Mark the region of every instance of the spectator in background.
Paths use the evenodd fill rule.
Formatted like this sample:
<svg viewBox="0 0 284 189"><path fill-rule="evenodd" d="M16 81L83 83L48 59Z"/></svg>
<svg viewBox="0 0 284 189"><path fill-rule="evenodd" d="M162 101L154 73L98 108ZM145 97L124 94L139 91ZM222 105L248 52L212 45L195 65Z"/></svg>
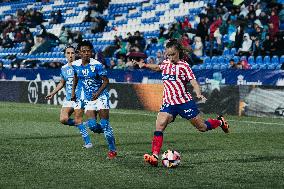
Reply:
<svg viewBox="0 0 284 189"><path fill-rule="evenodd" d="M244 27L243 25L239 25L237 29L237 31L235 37L235 42L234 46L237 50L238 49L242 46L243 42L244 34Z"/></svg>
<svg viewBox="0 0 284 189"><path fill-rule="evenodd" d="M229 68L234 69L238 69L238 67L234 60L235 59L230 59L229 64Z"/></svg>
<svg viewBox="0 0 284 189"><path fill-rule="evenodd" d="M276 10L272 10L271 13L270 17L269 22L270 23L273 25L273 29L274 33L277 33L279 30L280 21L278 15L276 14Z"/></svg>
<svg viewBox="0 0 284 189"><path fill-rule="evenodd" d="M182 34L181 43L183 47L190 50L191 48L190 42L191 44L189 37L187 33L183 33L185 34Z"/></svg>
<svg viewBox="0 0 284 189"><path fill-rule="evenodd" d="M205 21L205 17L201 17L200 20L199 24L197 25L196 34L198 36L200 36L204 47L205 44L205 42L207 35L208 27L206 25Z"/></svg>
<svg viewBox="0 0 284 189"><path fill-rule="evenodd" d="M244 35L243 44L242 42L242 47L239 49L238 54L240 56L249 56L250 54L251 49L252 45L252 40L251 40L249 35L250 34L246 33Z"/></svg>
<svg viewBox="0 0 284 189"><path fill-rule="evenodd" d="M116 65L116 59L112 58L110 61L110 66L109 67L110 69L114 69L114 68Z"/></svg>
<svg viewBox="0 0 284 189"><path fill-rule="evenodd" d="M71 33L69 32L68 34L68 31L66 27L64 26L63 25L60 31L59 38L61 44L65 44L65 46L68 42L68 39L70 39L69 34Z"/></svg>
<svg viewBox="0 0 284 189"><path fill-rule="evenodd" d="M51 13L51 17L50 24L57 24L62 23L63 19L61 10L56 11L58 12L52 11Z"/></svg>
<svg viewBox="0 0 284 189"><path fill-rule="evenodd" d="M117 65L112 68L114 69L125 69L127 67L123 59L117 59Z"/></svg>
<svg viewBox="0 0 284 189"><path fill-rule="evenodd" d="M193 53L198 57L204 56L203 55L203 46L201 38L202 37L196 36L194 38L193 48L194 46L193 51Z"/></svg>
<svg viewBox="0 0 284 189"><path fill-rule="evenodd" d="M270 35L268 34L267 34L265 39L262 45L262 54L263 56L268 55L270 55L270 51L272 46L271 45Z"/></svg>
<svg viewBox="0 0 284 189"><path fill-rule="evenodd" d="M24 47L22 51L22 53L29 53L34 45L34 38L31 32L29 30L27 33L26 31L24 42L23 40Z"/></svg>
<svg viewBox="0 0 284 189"><path fill-rule="evenodd" d="M253 37L255 38L251 41L253 41L252 46L252 50L251 55L255 56L253 57L261 56L262 52L261 44L260 43L260 39L259 41L258 37Z"/></svg>
<svg viewBox="0 0 284 189"><path fill-rule="evenodd" d="M184 17L184 21L182 22L181 27L184 32L189 32L192 27L191 22L190 24L189 19L186 15L186 17Z"/></svg>
<svg viewBox="0 0 284 189"><path fill-rule="evenodd" d="M158 50L156 53L156 61L155 59L156 64L161 64L164 60L164 58L162 50Z"/></svg>

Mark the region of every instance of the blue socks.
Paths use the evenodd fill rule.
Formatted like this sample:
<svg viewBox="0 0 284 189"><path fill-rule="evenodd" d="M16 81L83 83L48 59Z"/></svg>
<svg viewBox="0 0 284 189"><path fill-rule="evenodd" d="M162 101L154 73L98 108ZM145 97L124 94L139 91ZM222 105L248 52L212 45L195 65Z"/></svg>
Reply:
<svg viewBox="0 0 284 189"><path fill-rule="evenodd" d="M67 122L67 125L71 126L75 126L75 122L74 119L69 118Z"/></svg>
<svg viewBox="0 0 284 189"><path fill-rule="evenodd" d="M103 131L101 127L101 125L96 123L96 119L89 119L85 122L85 126L86 124L92 132L93 131L95 133L103 133Z"/></svg>
<svg viewBox="0 0 284 189"><path fill-rule="evenodd" d="M109 124L109 120L107 119L101 119L100 122L102 128L104 133L104 135L108 143L109 150L112 151L116 151L115 143L115 139L113 134L113 130L112 128Z"/></svg>
<svg viewBox="0 0 284 189"><path fill-rule="evenodd" d="M85 143L85 145L91 143L89 135L87 130L83 124L82 122L81 124L80 124L76 126L79 130Z"/></svg>

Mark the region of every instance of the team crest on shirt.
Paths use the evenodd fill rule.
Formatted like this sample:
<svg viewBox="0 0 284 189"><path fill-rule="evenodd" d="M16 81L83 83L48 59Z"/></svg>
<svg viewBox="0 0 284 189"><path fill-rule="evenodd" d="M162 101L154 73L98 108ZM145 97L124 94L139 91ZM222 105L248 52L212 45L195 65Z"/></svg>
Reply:
<svg viewBox="0 0 284 189"><path fill-rule="evenodd" d="M72 75L73 70L69 69L68 71L67 69L67 75Z"/></svg>
<svg viewBox="0 0 284 189"><path fill-rule="evenodd" d="M90 66L91 71L94 72L95 70L95 66Z"/></svg>

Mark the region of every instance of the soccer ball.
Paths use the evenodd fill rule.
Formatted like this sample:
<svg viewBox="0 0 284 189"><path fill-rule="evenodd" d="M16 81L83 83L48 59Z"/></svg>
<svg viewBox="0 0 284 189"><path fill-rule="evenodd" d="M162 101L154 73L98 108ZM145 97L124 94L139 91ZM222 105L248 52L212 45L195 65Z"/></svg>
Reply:
<svg viewBox="0 0 284 189"><path fill-rule="evenodd" d="M180 163L181 158L180 154L176 151L172 150L168 150L164 152L162 156L162 163L164 167L171 168L177 167Z"/></svg>

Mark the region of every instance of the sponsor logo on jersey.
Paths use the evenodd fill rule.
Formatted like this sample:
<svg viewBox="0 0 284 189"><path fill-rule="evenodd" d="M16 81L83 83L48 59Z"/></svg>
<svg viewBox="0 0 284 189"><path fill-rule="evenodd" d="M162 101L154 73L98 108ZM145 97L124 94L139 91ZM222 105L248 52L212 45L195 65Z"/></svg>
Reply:
<svg viewBox="0 0 284 189"><path fill-rule="evenodd" d="M162 76L162 80L165 80L176 81L176 75L163 74Z"/></svg>

